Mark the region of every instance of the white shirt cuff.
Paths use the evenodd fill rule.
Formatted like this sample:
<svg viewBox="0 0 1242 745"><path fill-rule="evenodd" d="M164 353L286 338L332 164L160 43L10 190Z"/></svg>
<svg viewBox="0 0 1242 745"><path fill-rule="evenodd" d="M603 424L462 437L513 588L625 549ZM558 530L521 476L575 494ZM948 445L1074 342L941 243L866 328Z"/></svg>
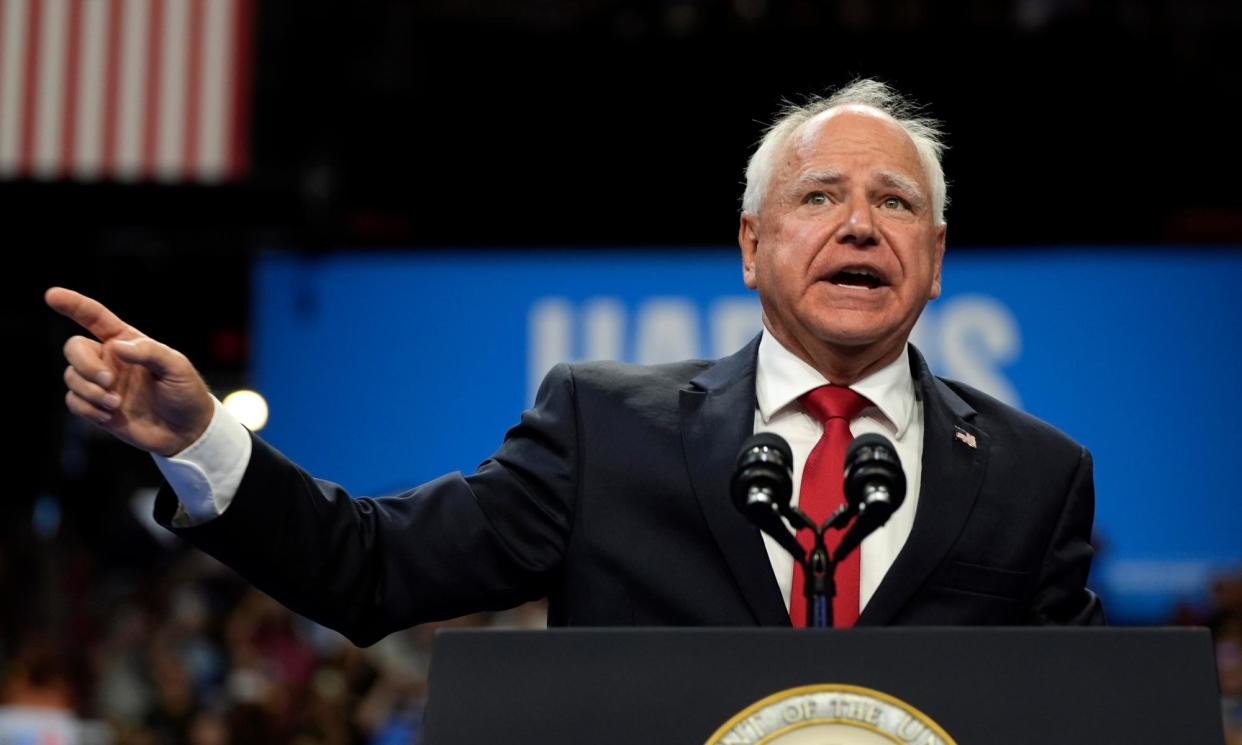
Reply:
<svg viewBox="0 0 1242 745"><path fill-rule="evenodd" d="M249 432L214 396L215 409L211 422L202 435L184 450L170 457L152 454L155 463L177 496L180 505L171 523L176 527L187 527L209 521L224 513L235 495L248 465L252 449L252 443Z"/></svg>

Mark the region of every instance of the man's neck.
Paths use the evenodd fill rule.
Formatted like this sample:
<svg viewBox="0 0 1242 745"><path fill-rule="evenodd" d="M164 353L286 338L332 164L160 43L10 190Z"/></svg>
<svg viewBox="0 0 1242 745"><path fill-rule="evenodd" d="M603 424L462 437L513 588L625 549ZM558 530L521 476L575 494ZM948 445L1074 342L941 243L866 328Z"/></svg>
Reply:
<svg viewBox="0 0 1242 745"><path fill-rule="evenodd" d="M844 346L821 344L811 348L786 334L774 330L764 318L765 333L770 333L788 350L814 368L834 385L849 386L894 362L905 350L905 339L886 345L854 346Z"/></svg>

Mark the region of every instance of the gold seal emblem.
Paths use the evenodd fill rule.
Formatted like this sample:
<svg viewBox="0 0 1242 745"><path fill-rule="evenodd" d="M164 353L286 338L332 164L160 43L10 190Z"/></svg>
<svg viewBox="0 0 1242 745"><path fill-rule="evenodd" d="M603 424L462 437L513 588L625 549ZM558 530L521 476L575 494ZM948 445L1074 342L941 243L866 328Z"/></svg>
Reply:
<svg viewBox="0 0 1242 745"><path fill-rule="evenodd" d="M956 745L955 741L936 723L916 708L896 698L869 688L838 684L824 684L787 689L762 699L736 715L716 731L707 741L706 745L894 745Z"/></svg>

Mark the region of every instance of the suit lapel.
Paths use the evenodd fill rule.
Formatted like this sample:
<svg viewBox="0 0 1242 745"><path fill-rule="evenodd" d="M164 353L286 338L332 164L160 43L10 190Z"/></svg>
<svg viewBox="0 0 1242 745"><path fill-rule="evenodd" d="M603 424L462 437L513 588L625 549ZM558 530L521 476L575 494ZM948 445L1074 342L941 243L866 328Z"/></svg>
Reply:
<svg viewBox="0 0 1242 745"><path fill-rule="evenodd" d="M974 410L942 382L930 373L921 355L911 346L911 363L916 391L923 401L924 434L920 496L910 536L858 620L858 625L883 625L890 622L944 558L963 528L980 489L989 453L989 437L973 425Z"/></svg>
<svg viewBox="0 0 1242 745"><path fill-rule="evenodd" d="M694 379L680 394L683 445L693 488L711 532L757 622L762 625L789 625L789 619L761 535L733 505L729 492L730 480L741 445L753 432L755 405L755 377L758 343L758 337L737 353L720 360Z"/></svg>

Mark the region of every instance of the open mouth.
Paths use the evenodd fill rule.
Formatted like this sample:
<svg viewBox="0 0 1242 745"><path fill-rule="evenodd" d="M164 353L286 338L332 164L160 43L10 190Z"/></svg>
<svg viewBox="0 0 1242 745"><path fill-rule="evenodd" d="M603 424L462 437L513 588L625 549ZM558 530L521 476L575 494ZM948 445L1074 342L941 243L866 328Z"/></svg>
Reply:
<svg viewBox="0 0 1242 745"><path fill-rule="evenodd" d="M829 277L828 281L834 285L870 289L875 289L888 285L882 276L870 269L864 268L850 268L838 272Z"/></svg>

